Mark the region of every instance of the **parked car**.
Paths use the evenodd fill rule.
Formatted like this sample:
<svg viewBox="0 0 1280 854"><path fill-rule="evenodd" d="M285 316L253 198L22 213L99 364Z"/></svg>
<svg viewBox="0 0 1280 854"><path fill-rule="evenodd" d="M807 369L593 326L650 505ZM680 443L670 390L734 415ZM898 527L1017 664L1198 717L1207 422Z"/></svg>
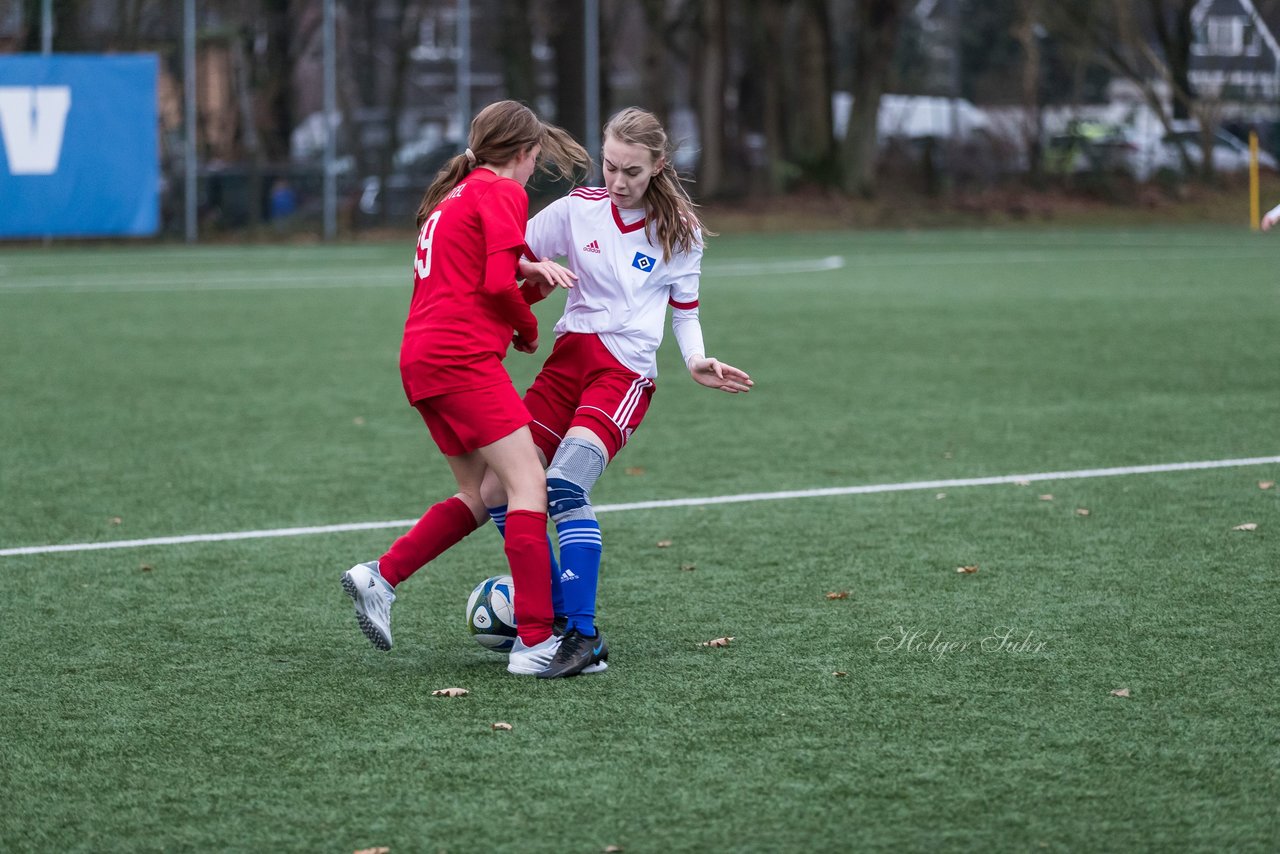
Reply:
<svg viewBox="0 0 1280 854"><path fill-rule="evenodd" d="M1193 169L1199 169L1203 156L1202 130L1194 123L1176 122L1173 131L1161 138L1155 157L1155 171L1167 170L1177 173L1183 170L1183 162L1178 148L1184 149ZM1233 173L1248 170L1250 163L1250 151L1248 145L1232 134L1219 128L1213 131L1211 153L1213 171L1224 173ZM1278 167L1276 157L1260 149L1258 156L1259 168L1276 171Z"/></svg>
<svg viewBox="0 0 1280 854"><path fill-rule="evenodd" d="M1138 180L1146 180L1151 174L1151 158L1140 141L1122 126L1095 121L1079 120L1070 122L1064 133L1053 135L1047 139L1044 160L1045 170L1051 174L1069 175L1078 174L1126 174Z"/></svg>

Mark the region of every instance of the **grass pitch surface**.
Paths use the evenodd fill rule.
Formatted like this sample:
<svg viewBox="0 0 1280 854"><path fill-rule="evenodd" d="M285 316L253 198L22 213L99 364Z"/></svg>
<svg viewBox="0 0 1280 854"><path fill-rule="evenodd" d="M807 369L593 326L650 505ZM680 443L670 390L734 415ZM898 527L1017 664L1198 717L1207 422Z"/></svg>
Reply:
<svg viewBox="0 0 1280 854"><path fill-rule="evenodd" d="M400 587L393 652L375 652L359 633L337 575L386 549L397 528L0 557L0 792L0 850L576 851L1011 850L1274 850L1280 846L1280 727L1276 727L1280 549L1278 464L1193 471L602 513L606 549L600 606L614 655L607 675L554 682L515 678L464 633L463 604L476 581L504 570L497 534L485 528ZM598 504L1280 455L1280 242L1247 233L1186 229L1136 232L840 233L716 238L707 252L701 311L711 354L751 371L758 389L744 398L715 393L688 382L668 341L650 416L595 491ZM396 365L411 245L11 250L0 251L0 549L408 519L451 490L447 469L401 392ZM540 356L507 358L520 389L532 378ZM547 343L561 300L538 307ZM465 698L432 697L443 687L467 687Z"/></svg>

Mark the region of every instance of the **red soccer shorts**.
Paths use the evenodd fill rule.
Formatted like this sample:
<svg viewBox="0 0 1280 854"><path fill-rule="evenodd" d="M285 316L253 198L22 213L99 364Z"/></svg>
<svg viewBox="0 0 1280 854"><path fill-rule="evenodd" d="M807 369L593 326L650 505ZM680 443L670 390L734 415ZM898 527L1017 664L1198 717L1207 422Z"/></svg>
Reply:
<svg viewBox="0 0 1280 854"><path fill-rule="evenodd" d="M643 419L655 389L653 380L640 375L621 365L595 334L566 333L557 340L551 354L525 395L525 403L533 419L532 430L534 441L549 462L569 428L575 426L587 427L604 443L610 460L622 448Z"/></svg>
<svg viewBox="0 0 1280 854"><path fill-rule="evenodd" d="M512 385L506 382L484 387L443 394L419 400L414 404L427 426L435 443L446 456L457 456L472 452L507 436L530 423L532 417Z"/></svg>

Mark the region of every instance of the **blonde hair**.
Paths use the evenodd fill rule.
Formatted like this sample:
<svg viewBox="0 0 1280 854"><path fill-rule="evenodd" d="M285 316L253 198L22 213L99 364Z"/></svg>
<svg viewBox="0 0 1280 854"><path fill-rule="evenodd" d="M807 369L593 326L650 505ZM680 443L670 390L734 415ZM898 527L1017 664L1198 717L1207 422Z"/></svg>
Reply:
<svg viewBox="0 0 1280 854"><path fill-rule="evenodd" d="M638 145L649 150L654 163L664 160L663 168L652 177L645 194L644 202L651 235L662 248L664 261L669 261L674 252L687 252L702 242L698 232L705 236L715 236L714 232L707 230L696 213L696 206L681 181L671 159L673 150L666 131L653 113L630 106L611 117L604 127L604 137L622 143Z"/></svg>
<svg viewBox="0 0 1280 854"><path fill-rule="evenodd" d="M539 169L555 178L573 181L581 173L588 171L591 161L585 149L563 129L543 122L526 106L516 101L504 100L489 105L479 112L471 122L467 151L452 158L443 165L422 199L417 214L417 225L420 229L431 210L478 165L504 166L517 155L528 151L540 144Z"/></svg>

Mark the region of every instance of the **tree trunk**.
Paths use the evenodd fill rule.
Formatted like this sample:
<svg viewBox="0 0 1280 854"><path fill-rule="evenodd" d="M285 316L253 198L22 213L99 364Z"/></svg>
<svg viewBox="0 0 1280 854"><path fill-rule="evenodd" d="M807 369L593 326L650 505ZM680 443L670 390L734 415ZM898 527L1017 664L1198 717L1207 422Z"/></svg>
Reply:
<svg viewBox="0 0 1280 854"><path fill-rule="evenodd" d="M498 40L501 57L504 86L509 98L531 105L535 100L537 93L537 83L532 48L532 32L528 4L525 0L502 0L500 10L499 35Z"/></svg>
<svg viewBox="0 0 1280 854"><path fill-rule="evenodd" d="M724 0L706 0L702 7L701 33L702 41L698 64L697 91L701 154L698 175L698 185L702 198L714 197L723 191L725 180L724 134L726 114L725 107L726 65L726 12Z"/></svg>
<svg viewBox="0 0 1280 854"><path fill-rule="evenodd" d="M1042 78L1040 42L1036 32L1040 17L1039 0L1019 0L1020 15L1015 28L1015 36L1021 47L1023 61L1021 79L1022 98L1026 119L1024 123L1023 134L1028 160L1028 174L1032 183L1038 186L1043 182L1042 156L1043 138L1042 104L1040 94Z"/></svg>
<svg viewBox="0 0 1280 854"><path fill-rule="evenodd" d="M784 64L782 57L782 40L785 18L782 0L756 0L751 5L752 42L748 76L752 98L744 98L740 104L743 127L750 127L761 134L764 144L762 153L764 166L763 191L770 196L785 191L787 178L787 160L784 150L781 68Z"/></svg>
<svg viewBox="0 0 1280 854"><path fill-rule="evenodd" d="M1194 94L1189 77L1191 50L1194 34L1190 17L1198 0L1175 0L1171 3L1160 0L1148 0L1149 11L1155 33L1167 65L1172 99L1172 112L1174 120L1183 120L1191 118Z"/></svg>
<svg viewBox="0 0 1280 854"><path fill-rule="evenodd" d="M665 0L643 0L642 5L646 28L642 61L642 100L666 127L670 117L669 74L671 59L668 49L669 33Z"/></svg>
<svg viewBox="0 0 1280 854"><path fill-rule="evenodd" d="M265 119L260 126L264 155L271 161L287 160L291 152L291 134L294 124L294 113L292 35L294 22L289 9L289 0L263 0L263 14L265 19L266 41L264 76L259 91L265 107Z"/></svg>
<svg viewBox="0 0 1280 854"><path fill-rule="evenodd" d="M856 11L853 104L842 150L842 186L846 192L868 198L874 197L876 190L877 140L877 118L881 97L888 83L892 59L905 9L905 0L861 0Z"/></svg>
<svg viewBox="0 0 1280 854"><path fill-rule="evenodd" d="M555 60L556 78L558 82L556 93L556 123L582 142L586 139L585 81L584 72L584 23L580 2L573 2L572 13L566 12L556 16L556 29L552 37Z"/></svg>
<svg viewBox="0 0 1280 854"><path fill-rule="evenodd" d="M246 26L232 39L231 58L236 87L236 93L240 123L240 144L249 167L248 206L248 224L251 230L256 230L261 224L264 202L261 148L254 118L251 63L253 34L251 29Z"/></svg>
<svg viewBox="0 0 1280 854"><path fill-rule="evenodd" d="M823 0L806 0L799 4L788 4L791 21L786 30L792 34L783 61L783 92L788 107L784 114L785 152L786 159L799 165L807 176L820 181L829 177L834 153L834 135L832 117L832 68L830 34L833 29Z"/></svg>

